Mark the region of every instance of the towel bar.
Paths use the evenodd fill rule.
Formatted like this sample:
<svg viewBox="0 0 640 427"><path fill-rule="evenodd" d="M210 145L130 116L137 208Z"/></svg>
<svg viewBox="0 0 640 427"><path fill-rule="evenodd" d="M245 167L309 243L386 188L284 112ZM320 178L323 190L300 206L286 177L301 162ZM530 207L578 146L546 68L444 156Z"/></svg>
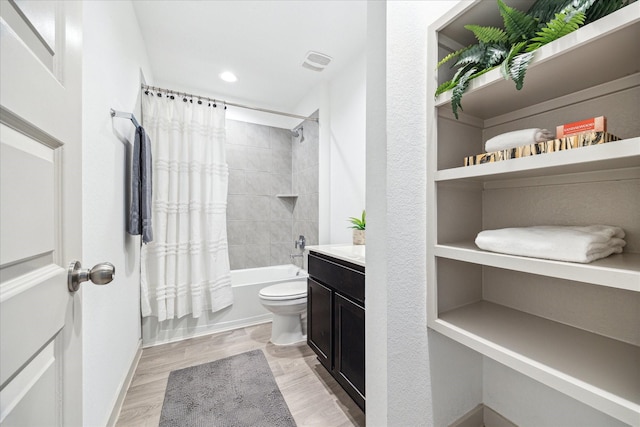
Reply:
<svg viewBox="0 0 640 427"><path fill-rule="evenodd" d="M114 110L115 109L110 109L110 113L112 117L123 118L131 120L134 125L136 126L136 128L140 126L139 122L137 120L133 114L133 113L122 112Z"/></svg>

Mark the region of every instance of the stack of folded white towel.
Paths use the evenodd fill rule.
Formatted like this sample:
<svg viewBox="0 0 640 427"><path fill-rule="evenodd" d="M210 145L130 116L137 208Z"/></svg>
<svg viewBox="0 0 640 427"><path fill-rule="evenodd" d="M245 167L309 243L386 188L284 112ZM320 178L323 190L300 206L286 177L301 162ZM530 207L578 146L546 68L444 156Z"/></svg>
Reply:
<svg viewBox="0 0 640 427"><path fill-rule="evenodd" d="M593 225L589 226L540 226L509 228L482 231L477 236L475 242L479 248L494 252L523 256L582 263L588 263L615 253L621 253L626 243L623 239L626 235L620 227L603 225Z"/></svg>
<svg viewBox="0 0 640 427"><path fill-rule="evenodd" d="M555 138L555 134L546 129L534 128L524 129L501 134L487 140L485 144L485 152L491 152L500 151L550 140Z"/></svg>

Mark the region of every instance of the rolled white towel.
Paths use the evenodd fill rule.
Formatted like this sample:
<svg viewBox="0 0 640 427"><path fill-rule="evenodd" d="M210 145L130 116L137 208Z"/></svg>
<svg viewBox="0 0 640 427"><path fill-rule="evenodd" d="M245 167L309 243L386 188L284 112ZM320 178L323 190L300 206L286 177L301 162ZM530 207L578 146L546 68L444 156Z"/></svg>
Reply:
<svg viewBox="0 0 640 427"><path fill-rule="evenodd" d="M485 144L485 152L493 152L523 146L554 139L555 134L546 129L534 128L529 129L524 129L501 134L487 140Z"/></svg>
<svg viewBox="0 0 640 427"><path fill-rule="evenodd" d="M582 263L588 263L615 253L621 253L626 243L623 239L625 233L620 227L597 225L595 226L540 226L508 228L482 231L477 236L475 242L478 247L489 251L522 256Z"/></svg>

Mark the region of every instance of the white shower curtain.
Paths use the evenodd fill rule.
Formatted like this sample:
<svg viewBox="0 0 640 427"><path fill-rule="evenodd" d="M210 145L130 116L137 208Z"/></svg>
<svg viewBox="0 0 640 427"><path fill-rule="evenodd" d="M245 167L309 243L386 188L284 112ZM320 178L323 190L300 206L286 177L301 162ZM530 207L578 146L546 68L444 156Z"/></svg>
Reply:
<svg viewBox="0 0 640 427"><path fill-rule="evenodd" d="M206 101L199 105L197 99L184 101L180 95L172 99L164 94L160 97L143 93L143 124L152 142L153 209L154 241L143 246L141 254L141 303L143 316L157 316L159 321L182 317L190 313L197 318L206 310L217 311L231 305L233 301L231 285L226 226L226 212L228 173L225 152L225 111L223 106L212 107Z"/></svg>

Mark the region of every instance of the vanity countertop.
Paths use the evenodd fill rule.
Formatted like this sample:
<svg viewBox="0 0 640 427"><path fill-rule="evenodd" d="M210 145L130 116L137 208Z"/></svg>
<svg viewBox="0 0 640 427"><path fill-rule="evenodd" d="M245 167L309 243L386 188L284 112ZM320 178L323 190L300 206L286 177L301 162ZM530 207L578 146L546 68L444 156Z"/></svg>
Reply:
<svg viewBox="0 0 640 427"><path fill-rule="evenodd" d="M344 261L359 265L365 267L365 245L335 244L325 245L307 246L305 250L319 253L343 260Z"/></svg>

